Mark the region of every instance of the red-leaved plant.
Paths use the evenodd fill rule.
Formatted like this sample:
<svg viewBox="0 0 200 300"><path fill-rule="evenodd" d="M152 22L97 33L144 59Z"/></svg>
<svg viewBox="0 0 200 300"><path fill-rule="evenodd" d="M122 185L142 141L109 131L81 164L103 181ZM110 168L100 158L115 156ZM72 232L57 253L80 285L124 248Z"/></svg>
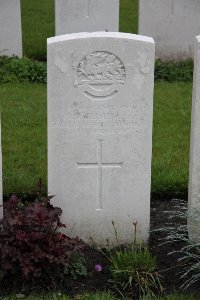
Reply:
<svg viewBox="0 0 200 300"><path fill-rule="evenodd" d="M60 232L59 229L66 226L60 222L60 218L62 210L50 204L51 197L42 198L39 190L36 200L31 203L24 203L21 199L14 195L4 204L4 217L1 221L0 234L0 281L12 278L19 283L17 284L45 287L51 287L61 280L70 259L73 255L82 251L84 247L84 243L77 238L71 238Z"/></svg>

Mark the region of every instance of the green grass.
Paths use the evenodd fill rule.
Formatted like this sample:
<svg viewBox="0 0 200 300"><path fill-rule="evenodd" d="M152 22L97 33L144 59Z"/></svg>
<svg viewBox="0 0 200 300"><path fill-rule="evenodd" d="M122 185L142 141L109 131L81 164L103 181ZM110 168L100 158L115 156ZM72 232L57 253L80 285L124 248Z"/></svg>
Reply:
<svg viewBox="0 0 200 300"><path fill-rule="evenodd" d="M77 297L73 298L74 300L78 299L76 300L118 300L118 298L114 297L111 293L107 292L108 293L104 292L100 293L92 293L81 295L77 295ZM72 300L73 299L69 297L65 295L53 294L49 294L45 295L37 295L31 295L24 298L27 300ZM12 296L2 297L0 297L0 300L15 300L19 299L14 295L10 295Z"/></svg>
<svg viewBox="0 0 200 300"><path fill-rule="evenodd" d="M107 293L94 293L86 294L82 296L79 295L73 299L75 300L118 300L120 299L113 296L109 292ZM53 295L47 294L48 295L28 296L24 298L27 300L72 300L72 298L62 295L62 296L57 295ZM191 295L169 295L171 296L159 297L155 299L160 300L199 300L199 298L197 295L196 297ZM14 296L0 297L0 300L17 300L16 296L12 295ZM148 297L144 297L139 300L152 300L155 298Z"/></svg>
<svg viewBox="0 0 200 300"><path fill-rule="evenodd" d="M198 300L200 299L199 296L185 295L179 295L175 294L173 295L165 296L156 298L156 300ZM147 296L147 297L142 298L139 300L155 300L155 298L153 298Z"/></svg>
<svg viewBox="0 0 200 300"><path fill-rule="evenodd" d="M79 300L115 300L119 299L115 297L110 293L106 293L102 292L104 293L94 293L86 294L79 298Z"/></svg>
<svg viewBox="0 0 200 300"><path fill-rule="evenodd" d="M40 60L46 59L46 38L54 36L55 32L54 17L54 0L21 0L22 19L23 41L23 47L24 55L29 57L36 58ZM120 5L120 32L126 32L137 33L138 11L138 0L121 0Z"/></svg>
<svg viewBox="0 0 200 300"><path fill-rule="evenodd" d="M190 295L171 295L169 296L164 297L160 297L156 300L199 300L199 296L195 296L197 297ZM151 299L146 298L148 299L143 298L145 299L140 299L143 300L154 300L150 298Z"/></svg>
<svg viewBox="0 0 200 300"><path fill-rule="evenodd" d="M163 83L155 83L154 112L153 141L153 153L152 176L152 192L156 193L167 194L165 193L174 194L182 193L186 192L188 181L189 146L190 132L191 103L192 83Z"/></svg>
<svg viewBox="0 0 200 300"><path fill-rule="evenodd" d="M36 296L31 295L26 297L23 299L30 300L58 300L52 296L54 295L47 295L41 296L43 295L39 296L40 295ZM0 300L15 300L20 299L15 296L17 295L9 295L11 296L0 297ZM62 300L61 298L60 300Z"/></svg>
<svg viewBox="0 0 200 300"><path fill-rule="evenodd" d="M155 296L155 292L161 292L163 289L160 280L160 275L156 271L156 261L155 257L151 254L147 247L145 247L141 244L137 244L136 237L135 236L132 247L127 248L123 247L118 247L110 250L108 256L111 263L110 267L111 273L111 279L112 285L116 292L120 292L126 295L133 299L138 295L147 295ZM113 225L115 230L116 236L118 242L117 232L115 226ZM136 224L135 226L135 233L136 231Z"/></svg>
<svg viewBox="0 0 200 300"><path fill-rule="evenodd" d="M3 174L4 194L13 193L31 193L39 177L43 178L45 185L47 181L47 139L46 116L46 85L32 84L24 84L10 84L0 85L0 93L2 116L2 123L3 165ZM167 193L171 194L183 193L186 191L188 182L188 169L189 147L191 99L192 83L167 83L161 82L155 84L154 111L153 148L152 179L152 192L161 194L162 195Z"/></svg>
<svg viewBox="0 0 200 300"><path fill-rule="evenodd" d="M120 32L137 33L138 31L138 0L121 0L120 3Z"/></svg>
<svg viewBox="0 0 200 300"><path fill-rule="evenodd" d="M40 59L46 59L46 39L49 37L54 36L54 0L21 0L22 21L23 41L23 49L24 55L30 57Z"/></svg>
<svg viewBox="0 0 200 300"><path fill-rule="evenodd" d="M2 116L2 133L3 155L3 174L4 194L9 193L26 192L31 193L34 188L39 177L42 177L46 184L47 160L47 153L46 112L46 85L26 84L6 84L0 86L0 93Z"/></svg>
<svg viewBox="0 0 200 300"><path fill-rule="evenodd" d="M21 299L30 300L72 300L72 299L65 295L61 295L54 293L56 294L49 294L33 295L28 295L24 298ZM19 299L19 298L15 296L17 295L9 295L11 296L0 297L0 300L15 300ZM113 300L111 298L107 300ZM104 299L106 300L108 299Z"/></svg>

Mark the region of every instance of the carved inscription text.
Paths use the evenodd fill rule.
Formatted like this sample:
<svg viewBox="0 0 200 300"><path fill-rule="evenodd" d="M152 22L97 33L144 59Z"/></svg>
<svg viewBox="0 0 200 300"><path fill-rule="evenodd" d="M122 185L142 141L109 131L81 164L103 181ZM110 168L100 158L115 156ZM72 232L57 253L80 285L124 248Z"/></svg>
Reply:
<svg viewBox="0 0 200 300"><path fill-rule="evenodd" d="M145 106L141 103L139 108L134 105L96 105L94 109L94 107L84 105L82 102L75 102L67 108L67 112L63 118L59 118L51 124L51 128L64 130L67 135L80 135L113 134L118 134L122 135L141 130L144 126L145 114Z"/></svg>

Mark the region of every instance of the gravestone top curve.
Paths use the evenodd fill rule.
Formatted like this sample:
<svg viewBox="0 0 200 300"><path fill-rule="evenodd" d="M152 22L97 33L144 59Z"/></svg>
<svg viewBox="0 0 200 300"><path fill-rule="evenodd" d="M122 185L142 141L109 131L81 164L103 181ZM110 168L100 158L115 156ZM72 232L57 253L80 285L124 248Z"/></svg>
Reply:
<svg viewBox="0 0 200 300"><path fill-rule="evenodd" d="M92 32L90 33L86 32L74 33L62 35L57 36L53 37L47 39L47 44L49 45L53 43L62 42L68 40L82 39L93 38L111 38L124 39L128 39L137 41L141 41L155 44L153 38L141 35L132 34L128 33L109 32L98 31L100 32Z"/></svg>

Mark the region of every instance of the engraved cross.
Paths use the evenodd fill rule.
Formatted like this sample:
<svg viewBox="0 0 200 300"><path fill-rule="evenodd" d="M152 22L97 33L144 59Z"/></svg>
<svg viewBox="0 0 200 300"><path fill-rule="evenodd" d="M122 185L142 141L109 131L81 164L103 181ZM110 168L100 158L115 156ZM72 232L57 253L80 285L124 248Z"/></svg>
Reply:
<svg viewBox="0 0 200 300"><path fill-rule="evenodd" d="M91 3L90 0L86 0L86 18L89 18L90 14L90 7Z"/></svg>
<svg viewBox="0 0 200 300"><path fill-rule="evenodd" d="M103 154L102 143L103 145L103 140L98 140L97 143L97 162L93 163L78 163L77 161L77 168L97 168L97 209L95 210L101 210L103 209L102 200L102 174L103 168L122 168L123 164L122 162L116 163L103 163L102 158Z"/></svg>
<svg viewBox="0 0 200 300"><path fill-rule="evenodd" d="M176 0L170 0L171 2L170 15L172 17L174 17L174 12L175 2L174 1Z"/></svg>

